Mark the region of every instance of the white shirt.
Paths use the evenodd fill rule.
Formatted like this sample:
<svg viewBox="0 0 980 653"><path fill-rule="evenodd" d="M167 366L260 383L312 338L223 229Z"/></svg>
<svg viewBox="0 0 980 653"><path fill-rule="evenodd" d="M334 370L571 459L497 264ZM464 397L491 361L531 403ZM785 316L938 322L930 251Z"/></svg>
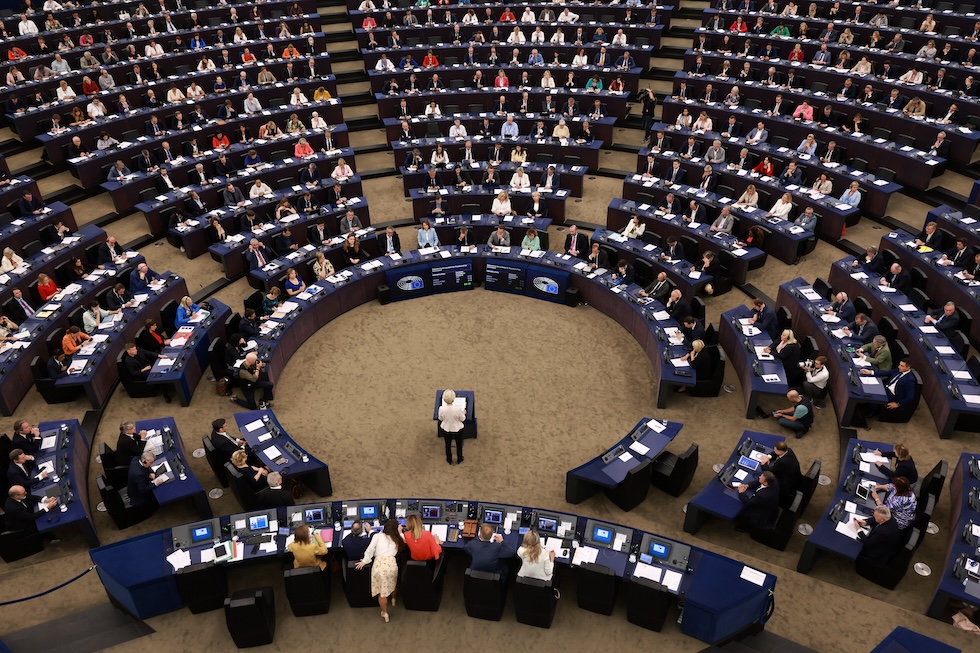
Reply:
<svg viewBox="0 0 980 653"><path fill-rule="evenodd" d="M362 560L365 564L369 563L376 557L395 557L398 552L398 547L385 533L380 533L372 538Z"/></svg>
<svg viewBox="0 0 980 653"><path fill-rule="evenodd" d="M510 214L512 210L511 203L509 199L502 202L497 198L495 198L492 203L491 212L497 215Z"/></svg>
<svg viewBox="0 0 980 653"><path fill-rule="evenodd" d="M427 105L424 114L426 117L431 115L437 118L442 117L441 110L438 106L432 107L431 105Z"/></svg>
<svg viewBox="0 0 980 653"><path fill-rule="evenodd" d="M18 29L20 35L35 35L38 33L38 29L35 23L28 19L29 20L22 21L18 23Z"/></svg>
<svg viewBox="0 0 980 653"><path fill-rule="evenodd" d="M257 182L257 183L253 185L249 192L249 197L253 199L264 195L271 192L271 188L268 186Z"/></svg>
<svg viewBox="0 0 980 653"><path fill-rule="evenodd" d="M5 272L10 272L23 263L23 258L14 253L9 258L4 255L0 261L0 271Z"/></svg>
<svg viewBox="0 0 980 653"><path fill-rule="evenodd" d="M529 40L533 43L545 43L545 34L541 31L533 31Z"/></svg>
<svg viewBox="0 0 980 653"><path fill-rule="evenodd" d="M106 115L105 107L101 103L97 104L93 102L88 105L87 110L89 117L95 119Z"/></svg>
<svg viewBox="0 0 980 653"><path fill-rule="evenodd" d="M555 88L555 82L553 77L542 77L540 85L543 88Z"/></svg>
<svg viewBox="0 0 980 653"><path fill-rule="evenodd" d="M785 202L779 198L772 208L770 212L774 215L783 219L786 219L793 207L792 202Z"/></svg>
<svg viewBox="0 0 980 653"><path fill-rule="evenodd" d="M641 223L638 226L631 220L623 230L622 233L625 236L631 238L636 238L642 235L645 231L645 224Z"/></svg>
<svg viewBox="0 0 980 653"><path fill-rule="evenodd" d="M579 21L579 15L571 12L567 10L565 10L557 16L557 23L571 23Z"/></svg>
<svg viewBox="0 0 980 653"><path fill-rule="evenodd" d="M57 90L57 95L59 100L71 99L76 97L75 92L69 87L62 88L60 86Z"/></svg>
<svg viewBox="0 0 980 653"><path fill-rule="evenodd" d="M306 104L309 102L306 96L302 92L298 94L293 93L290 97L290 105L299 105Z"/></svg>
<svg viewBox="0 0 980 653"><path fill-rule="evenodd" d="M540 552L536 561L532 563L528 558L528 551L523 545L517 549L517 555L522 561L522 565L518 572L518 577L522 577L533 578L547 581L552 579L554 569L554 563L550 558L549 552L543 549Z"/></svg>
<svg viewBox="0 0 980 653"><path fill-rule="evenodd" d="M261 111L261 104L255 97L246 99L243 106L246 113L255 113Z"/></svg>
<svg viewBox="0 0 980 653"><path fill-rule="evenodd" d="M511 178L510 182L510 186L515 189L530 189L530 177L526 174L518 175L516 172Z"/></svg>
<svg viewBox="0 0 980 653"><path fill-rule="evenodd" d="M616 34L612 40L612 45L617 46L627 46L627 39L625 34Z"/></svg>
<svg viewBox="0 0 980 653"><path fill-rule="evenodd" d="M461 124L457 126L455 124L449 128L449 137L453 138L462 137L467 137L467 132L465 126Z"/></svg>
<svg viewBox="0 0 980 653"><path fill-rule="evenodd" d="M465 412L462 407L443 403L439 408L438 414L441 428L446 432L455 433L463 429L465 417Z"/></svg>
<svg viewBox="0 0 980 653"><path fill-rule="evenodd" d="M380 60L376 63L375 70L380 71L394 71L395 67L392 61L388 59L378 59Z"/></svg>
<svg viewBox="0 0 980 653"><path fill-rule="evenodd" d="M828 367L824 366L818 369L815 367L811 370L806 372L805 376L805 380L818 388L823 389L826 385L829 379L829 372Z"/></svg>
<svg viewBox="0 0 980 653"><path fill-rule="evenodd" d="M346 165L338 165L331 174L331 177L335 179L349 178L353 176L353 172L350 166L345 164Z"/></svg>
<svg viewBox="0 0 980 653"><path fill-rule="evenodd" d="M522 32L520 30L511 33L508 37L507 43L512 44L522 44L526 43L526 38Z"/></svg>
<svg viewBox="0 0 980 653"><path fill-rule="evenodd" d="M520 19L520 22L525 23L532 23L536 22L536 18L533 12L528 6L525 10Z"/></svg>
<svg viewBox="0 0 980 653"><path fill-rule="evenodd" d="M317 117L311 118L311 129L327 129L327 124L323 118L319 116L315 116Z"/></svg>
<svg viewBox="0 0 980 653"><path fill-rule="evenodd" d="M587 55L575 55L572 62L572 67L579 67L584 66L589 64Z"/></svg>
<svg viewBox="0 0 980 653"><path fill-rule="evenodd" d="M436 151L434 150L430 158L431 165L445 165L449 164L449 159L448 154L444 151L441 155Z"/></svg>
<svg viewBox="0 0 980 653"><path fill-rule="evenodd" d="M565 41L564 32L557 32L551 37L550 42L552 43L559 44L563 44Z"/></svg>

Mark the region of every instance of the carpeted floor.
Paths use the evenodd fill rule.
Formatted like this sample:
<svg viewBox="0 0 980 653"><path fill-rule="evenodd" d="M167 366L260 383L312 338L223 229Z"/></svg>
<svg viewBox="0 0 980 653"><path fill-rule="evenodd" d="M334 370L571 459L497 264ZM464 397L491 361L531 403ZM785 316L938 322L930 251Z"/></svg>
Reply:
<svg viewBox="0 0 980 653"><path fill-rule="evenodd" d="M935 519L941 532L928 536L916 556L937 572L925 579L911 572L892 593L861 579L840 561L822 560L808 577L794 572L804 539L796 534L785 553L761 547L726 524L712 522L695 537L682 534L683 504L712 477L711 464L725 459L743 430L777 429L771 420L744 420L740 390L709 400L674 395L665 411L655 409L656 379L639 347L623 329L590 307L566 307L482 289L388 305L366 305L321 328L295 356L278 382L276 412L289 432L330 466L336 498L426 496L484 499L567 510L658 532L738 559L779 576L772 631L822 651L865 652L899 624L969 650L978 640L922 615L939 580L948 536L949 494L944 491ZM278 589L279 647L319 647L336 639L371 650L408 641L441 648L517 635L521 645L538 650L592 651L606 641L629 651L653 645L666 652L699 651L704 645L680 634L672 622L658 635L627 624L622 603L610 618L578 610L568 583L552 630L544 631L516 624L509 608L501 625L466 618L461 603L461 561L453 562L441 611L431 614L393 609L392 623L384 628L375 610L348 609L337 585L329 616L296 620ZM564 504L564 472L602 452L642 416L670 418L686 424L672 448L678 451L697 441L702 464L687 495L676 500L654 490L642 506L626 515L600 496L575 507ZM120 421L174 415L187 448L196 449L211 420L238 409L215 395L212 383L202 382L190 407L182 409L158 399L130 400L120 389L108 403L96 440L114 442ZM0 566L0 597L23 596L61 583L90 565L79 537L70 535L22 564ZM200 615L178 612L148 620L156 633L114 651L231 650L221 611ZM477 391L480 440L468 442L464 466L446 466L431 417L433 390L446 386ZM106 601L95 573L44 598L3 608L0 634ZM957 433L951 441L939 441L925 405L909 424L875 428L867 437L909 444L921 471L978 445L974 435ZM825 276L840 250L824 242L797 267L773 261L750 275L750 282L773 298L780 283L797 276ZM791 443L804 465L819 457L825 473L837 484L839 439L832 408L826 409L807 438ZM166 244L143 251L154 268L184 274L192 291L208 284L221 272L207 256L191 261ZM569 201L569 221L604 224L606 203L621 191L621 181L589 177L583 201ZM389 178L364 183L375 224L405 217L400 180ZM95 516L103 543L192 520L189 507L167 507L148 522L119 533L102 513ZM83 403L49 407L32 391L16 415L34 421L84 416ZM233 588L267 583L281 589L276 564L231 574ZM921 203L896 196L891 209L913 227L922 223ZM109 229L124 242L146 231L139 215L117 222ZM749 298L735 291L708 301L709 319ZM833 487L820 487L803 519L811 523L821 517ZM847 235L860 244L877 242L883 232L865 220ZM250 289L240 280L215 295L237 309ZM75 207L80 224L106 212L104 197ZM217 485L204 459L190 459L192 469L208 488ZM216 515L238 509L230 493L212 503ZM565 231L552 228L551 243L562 242ZM93 494L98 464L93 462L90 487ZM738 384L730 370L725 381Z"/></svg>

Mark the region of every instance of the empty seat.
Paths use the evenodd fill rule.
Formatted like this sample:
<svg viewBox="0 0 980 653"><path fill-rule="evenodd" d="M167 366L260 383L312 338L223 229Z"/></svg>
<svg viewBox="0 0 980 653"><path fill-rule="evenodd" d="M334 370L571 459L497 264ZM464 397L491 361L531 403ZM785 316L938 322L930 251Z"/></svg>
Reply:
<svg viewBox="0 0 980 653"><path fill-rule="evenodd" d="M330 574L330 566L322 570L318 566L289 569L283 572L283 580L287 599L294 616L298 617L325 614L329 611L331 599Z"/></svg>
<svg viewBox="0 0 980 653"><path fill-rule="evenodd" d="M272 587L241 589L225 600L224 605L226 625L238 649L270 644L274 641L276 622L274 593Z"/></svg>
<svg viewBox="0 0 980 653"><path fill-rule="evenodd" d="M817 487L822 464L820 459L816 459L812 463L809 469L800 482L799 490L803 495L802 501L800 506L799 513L802 514L806 509Z"/></svg>
<svg viewBox="0 0 980 653"><path fill-rule="evenodd" d="M674 603L675 599L664 586L646 578L627 577L627 620L631 623L647 629L659 632L665 623L670 606Z"/></svg>
<svg viewBox="0 0 980 653"><path fill-rule="evenodd" d="M502 582L499 574L467 569L464 576L464 583L463 587L465 608L468 616L485 620L500 621L502 616L506 601L506 584Z"/></svg>
<svg viewBox="0 0 980 653"><path fill-rule="evenodd" d="M445 565L445 554L431 564L425 561L410 560L406 562L402 574L399 595L407 609L421 611L437 611L441 603Z"/></svg>
<svg viewBox="0 0 980 653"><path fill-rule="evenodd" d="M7 563L12 563L43 551L43 542L40 534L36 532L32 533L26 533L22 531L7 531L3 515L0 515L0 559Z"/></svg>
<svg viewBox="0 0 980 653"><path fill-rule="evenodd" d="M139 506L133 506L130 502L127 489L117 489L108 483L105 477L99 475L96 480L99 493L110 517L118 528L122 530L139 523L150 517L157 508L156 502Z"/></svg>
<svg viewBox="0 0 980 653"><path fill-rule="evenodd" d="M553 585L554 579L547 581L535 578L523 577L518 577L515 582L514 593L515 614L518 622L542 628L550 628L553 621L558 601L556 590Z"/></svg>
<svg viewBox="0 0 980 653"><path fill-rule="evenodd" d="M196 614L221 608L227 595L227 566L212 563L204 563L192 564L177 571L175 579L178 591L185 605L191 612Z"/></svg>
<svg viewBox="0 0 980 653"><path fill-rule="evenodd" d="M652 465L652 484L659 489L675 497L679 497L689 486L697 469L699 456L697 443L692 443L686 452L678 456L668 451L661 452L655 459Z"/></svg>
<svg viewBox="0 0 980 653"><path fill-rule="evenodd" d="M613 488L606 488L604 491L607 497L618 507L624 511L629 511L641 504L646 499L651 483L651 460L647 460L628 472L625 478Z"/></svg>
<svg viewBox="0 0 980 653"><path fill-rule="evenodd" d="M377 600L372 596L370 579L371 564L359 570L355 566L358 561L349 561L344 557L341 562L342 580L343 589L349 606L353 608L362 608L378 606Z"/></svg>
<svg viewBox="0 0 980 653"><path fill-rule="evenodd" d="M619 580L614 570L604 565L584 562L575 570L577 604L579 608L606 615L611 615L614 609Z"/></svg>
<svg viewBox="0 0 980 653"><path fill-rule="evenodd" d="M210 437L211 436L203 436L202 441L207 461L220 484L224 487L228 487L227 475L223 466L223 462L219 460L220 455L218 454Z"/></svg>
<svg viewBox="0 0 980 653"><path fill-rule="evenodd" d="M109 483L115 487L125 487L128 482L128 465L118 465L115 452L105 441L99 444L98 452L104 475Z"/></svg>

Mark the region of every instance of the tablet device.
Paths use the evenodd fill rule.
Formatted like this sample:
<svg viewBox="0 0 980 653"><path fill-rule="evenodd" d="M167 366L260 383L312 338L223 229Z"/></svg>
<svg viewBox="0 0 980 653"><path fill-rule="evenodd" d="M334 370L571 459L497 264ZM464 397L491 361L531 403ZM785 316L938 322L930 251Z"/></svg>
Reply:
<svg viewBox="0 0 980 653"><path fill-rule="evenodd" d="M758 470L761 464L757 461L745 456L740 456L738 463L739 466L747 469L754 472Z"/></svg>
<svg viewBox="0 0 980 653"><path fill-rule="evenodd" d="M858 485L855 489L855 495L863 501L867 500L870 496L871 490L868 486Z"/></svg>

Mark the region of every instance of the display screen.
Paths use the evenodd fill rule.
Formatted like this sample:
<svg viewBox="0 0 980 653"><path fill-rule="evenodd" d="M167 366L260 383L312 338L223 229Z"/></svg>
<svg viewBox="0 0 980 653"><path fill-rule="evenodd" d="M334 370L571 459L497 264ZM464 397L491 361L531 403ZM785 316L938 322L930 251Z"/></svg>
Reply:
<svg viewBox="0 0 980 653"><path fill-rule="evenodd" d="M371 520L378 518L378 507L375 505L361 505L359 509L359 515L362 520L366 519Z"/></svg>
<svg viewBox="0 0 980 653"><path fill-rule="evenodd" d="M464 289L470 289L474 288L473 279L472 261L468 259L433 263L431 267L432 292L445 292Z"/></svg>
<svg viewBox="0 0 980 653"><path fill-rule="evenodd" d="M248 519L249 530L254 531L267 529L269 525L268 515L263 514L263 515L250 516Z"/></svg>
<svg viewBox="0 0 980 653"><path fill-rule="evenodd" d="M484 522L491 524L502 524L503 519L503 515L502 511L498 510L484 510Z"/></svg>
<svg viewBox="0 0 980 653"><path fill-rule="evenodd" d="M489 290L496 290L514 292L522 292L525 287L525 281L527 266L520 263L488 259L486 265L486 273L485 288Z"/></svg>
<svg viewBox="0 0 980 653"><path fill-rule="evenodd" d="M545 517L539 517L538 522L538 530L550 532L557 532L557 520L553 518Z"/></svg>
<svg viewBox="0 0 980 653"><path fill-rule="evenodd" d="M429 294L432 290L432 283L431 268L427 265L413 265L415 266L398 267L387 270L385 274L386 283L390 289L390 296L393 301Z"/></svg>
<svg viewBox="0 0 980 653"><path fill-rule="evenodd" d="M324 508L316 508L314 509L306 509L304 512L304 519L306 523L316 523L324 521Z"/></svg>
<svg viewBox="0 0 980 653"><path fill-rule="evenodd" d="M669 555L670 547L666 544L659 542L651 542L649 549L649 553L653 558L661 560L667 560Z"/></svg>
<svg viewBox="0 0 980 653"><path fill-rule="evenodd" d="M596 542L604 544L610 544L612 541L612 531L607 528L598 526L594 528L592 535L592 539Z"/></svg>
<svg viewBox="0 0 980 653"><path fill-rule="evenodd" d="M209 540L211 540L213 536L211 524L193 528L191 531L191 539L192 543L197 543Z"/></svg>
<svg viewBox="0 0 980 653"><path fill-rule="evenodd" d="M439 519L441 515L441 507L437 505L423 505L421 513L422 513L422 519Z"/></svg>

